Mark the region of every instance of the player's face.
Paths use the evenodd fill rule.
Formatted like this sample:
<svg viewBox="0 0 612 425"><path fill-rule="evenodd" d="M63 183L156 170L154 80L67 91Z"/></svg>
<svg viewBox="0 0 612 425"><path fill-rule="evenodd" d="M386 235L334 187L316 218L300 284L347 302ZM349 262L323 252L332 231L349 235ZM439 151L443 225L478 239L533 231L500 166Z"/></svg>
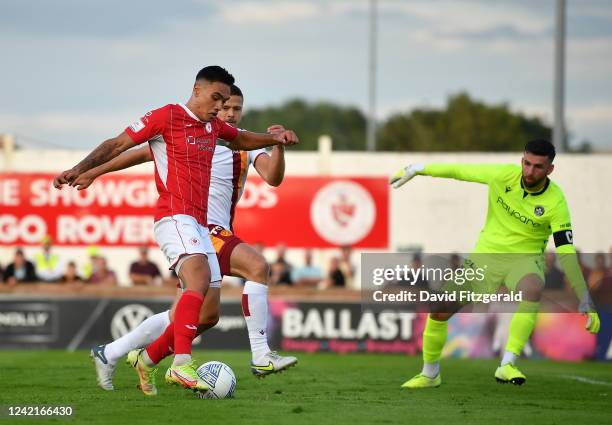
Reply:
<svg viewBox="0 0 612 425"><path fill-rule="evenodd" d="M225 122L231 124L235 126L240 122L242 114L243 106L243 100L242 96L232 95L229 100L224 103L223 107L219 113L218 112L218 117Z"/></svg>
<svg viewBox="0 0 612 425"><path fill-rule="evenodd" d="M194 105L197 110L193 112L202 120L209 120L215 117L222 108L224 103L230 98L230 86L220 82L196 81L193 92Z"/></svg>
<svg viewBox="0 0 612 425"><path fill-rule="evenodd" d="M524 185L528 188L539 186L552 171L553 171L554 167L549 158L545 156L536 155L525 151L522 161L522 177Z"/></svg>

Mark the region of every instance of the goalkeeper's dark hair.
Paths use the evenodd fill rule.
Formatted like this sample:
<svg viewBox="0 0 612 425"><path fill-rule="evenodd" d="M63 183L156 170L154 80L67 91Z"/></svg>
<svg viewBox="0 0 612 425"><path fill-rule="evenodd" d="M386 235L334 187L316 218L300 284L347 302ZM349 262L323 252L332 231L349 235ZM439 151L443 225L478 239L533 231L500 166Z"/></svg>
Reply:
<svg viewBox="0 0 612 425"><path fill-rule="evenodd" d="M244 98L243 94L241 90L238 86L234 84L230 88L230 95L233 96L238 96L244 99Z"/></svg>
<svg viewBox="0 0 612 425"><path fill-rule="evenodd" d="M543 139L535 139L526 143L524 150L529 153L540 156L547 156L552 163L556 155L556 151L554 146L549 140Z"/></svg>
<svg viewBox="0 0 612 425"><path fill-rule="evenodd" d="M219 66L216 65L212 66L208 66L203 68L197 73L196 77L196 81L203 80L209 82L219 82L232 86L235 81L234 77L225 69Z"/></svg>

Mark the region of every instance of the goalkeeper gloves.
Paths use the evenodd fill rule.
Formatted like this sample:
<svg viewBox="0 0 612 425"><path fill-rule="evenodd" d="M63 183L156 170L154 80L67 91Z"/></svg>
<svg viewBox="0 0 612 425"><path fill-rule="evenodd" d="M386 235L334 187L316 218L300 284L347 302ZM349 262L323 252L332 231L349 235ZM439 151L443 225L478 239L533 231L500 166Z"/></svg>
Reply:
<svg viewBox="0 0 612 425"><path fill-rule="evenodd" d="M410 180L416 175L424 170L424 164L411 164L401 169L391 176L389 183L396 189L400 187L404 184Z"/></svg>
<svg viewBox="0 0 612 425"><path fill-rule="evenodd" d="M585 329L594 334L598 333L600 329L600 320L593 303L588 292L585 292L581 300L578 311L582 313L587 317L587 321Z"/></svg>
<svg viewBox="0 0 612 425"><path fill-rule="evenodd" d="M591 311L583 314L587 316L587 322L585 328L587 330L591 333L595 334L599 332L600 328L600 320L598 315L596 311Z"/></svg>

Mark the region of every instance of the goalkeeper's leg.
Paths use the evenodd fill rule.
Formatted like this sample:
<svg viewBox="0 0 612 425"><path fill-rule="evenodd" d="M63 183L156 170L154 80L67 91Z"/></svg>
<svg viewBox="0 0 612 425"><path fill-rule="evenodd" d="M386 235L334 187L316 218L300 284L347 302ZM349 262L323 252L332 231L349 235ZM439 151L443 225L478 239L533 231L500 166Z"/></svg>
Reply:
<svg viewBox="0 0 612 425"><path fill-rule="evenodd" d="M413 389L437 387L441 384L440 367L440 359L442 351L446 341L448 330L448 319L455 313L430 313L427 318L426 324L423 335L423 367L422 372L403 384L401 388L408 388Z"/></svg>
<svg viewBox="0 0 612 425"><path fill-rule="evenodd" d="M521 385L526 381L526 376L516 368L515 363L532 333L535 326L538 311L540 304L539 302L544 284L540 276L536 274L530 274L523 277L517 285L517 289L523 293L523 301L518 305L517 309L513 315L510 325L508 338L505 350L500 366L496 369L495 378L500 382Z"/></svg>

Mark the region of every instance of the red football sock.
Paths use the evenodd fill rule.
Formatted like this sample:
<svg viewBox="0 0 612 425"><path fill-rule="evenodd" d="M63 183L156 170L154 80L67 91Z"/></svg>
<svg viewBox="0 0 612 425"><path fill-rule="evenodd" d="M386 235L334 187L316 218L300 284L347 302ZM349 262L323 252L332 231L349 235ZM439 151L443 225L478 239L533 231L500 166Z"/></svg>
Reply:
<svg viewBox="0 0 612 425"><path fill-rule="evenodd" d="M166 357L172 354L174 347L174 323L170 323L165 330L164 333L148 346L146 347L146 351L150 359L156 364L157 364Z"/></svg>
<svg viewBox="0 0 612 425"><path fill-rule="evenodd" d="M195 337L199 322L199 313L205 297L200 293L195 291L187 290L182 295L177 304L175 312L174 331L174 346L175 354L191 354L192 342Z"/></svg>

